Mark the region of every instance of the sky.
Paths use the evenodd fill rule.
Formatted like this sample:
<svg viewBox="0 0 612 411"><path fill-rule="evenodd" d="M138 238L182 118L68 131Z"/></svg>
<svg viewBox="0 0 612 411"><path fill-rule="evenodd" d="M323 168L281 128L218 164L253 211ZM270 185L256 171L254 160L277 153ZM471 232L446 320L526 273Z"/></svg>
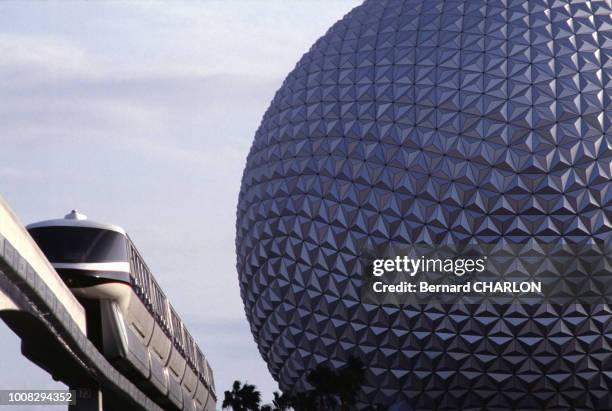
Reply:
<svg viewBox="0 0 612 411"><path fill-rule="evenodd" d="M257 350L244 315L235 266L235 212L242 172L251 142L263 114L283 80L304 52L335 22L359 3L355 0L155 2L136 1L80 2L0 2L0 192L25 224L61 216L76 208L92 219L124 226L212 365L219 397L235 378L258 385L266 403L277 388ZM19 354L19 340L5 325L0 323L0 389L47 389L64 387Z"/></svg>

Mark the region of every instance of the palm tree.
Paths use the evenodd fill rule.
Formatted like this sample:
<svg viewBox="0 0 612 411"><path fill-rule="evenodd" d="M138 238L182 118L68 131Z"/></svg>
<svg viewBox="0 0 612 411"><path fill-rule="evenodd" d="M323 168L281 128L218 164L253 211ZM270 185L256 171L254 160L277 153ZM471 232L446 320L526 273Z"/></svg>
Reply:
<svg viewBox="0 0 612 411"><path fill-rule="evenodd" d="M224 391L223 409L230 408L234 411L287 411L292 408L298 411L308 411L319 410L332 411L336 410L347 411L356 403L358 394L365 377L365 367L361 359L350 357L345 366L336 370L320 363L312 372L307 375L306 379L313 388L312 390L291 395L277 392L273 393L273 402L260 407L261 395L254 385L233 381L232 390Z"/></svg>
<svg viewBox="0 0 612 411"><path fill-rule="evenodd" d="M340 369L337 373L337 393L340 400L342 410L348 410L351 406L355 405L360 388L364 381L365 377L365 366L361 360L352 356L348 360L345 366Z"/></svg>
<svg viewBox="0 0 612 411"><path fill-rule="evenodd" d="M241 384L239 380L235 380L232 387L232 391L226 390L224 393L224 399L222 405L223 410L227 408L232 408L232 410L238 410L242 408L241 401L239 397L239 393L241 388Z"/></svg>
<svg viewBox="0 0 612 411"><path fill-rule="evenodd" d="M319 409L324 410L335 410L337 405L336 396L338 389L338 377L335 371L331 369L327 366L320 363L315 369L308 374L306 378L309 384L311 384L314 388L314 394L318 397Z"/></svg>
<svg viewBox="0 0 612 411"><path fill-rule="evenodd" d="M258 411L261 400L261 395L254 385L246 383L244 385L239 381L237 380L233 383L231 391L227 390L224 393L224 399L222 405L222 409L230 408L234 411Z"/></svg>
<svg viewBox="0 0 612 411"><path fill-rule="evenodd" d="M319 409L330 410L336 410L339 402L341 411L347 411L356 403L359 390L365 379L365 366L361 360L351 356L348 360L345 366L335 371L324 365L320 364L306 377L308 382L314 387L312 393L317 399L316 403Z"/></svg>
<svg viewBox="0 0 612 411"><path fill-rule="evenodd" d="M307 411L318 410L319 401L313 391L309 391L305 392L301 392L291 396L290 399L291 406L297 411Z"/></svg>
<svg viewBox="0 0 612 411"><path fill-rule="evenodd" d="M273 401L272 403L274 407L273 411L288 411L291 405L291 398L287 395L284 393L280 393L276 391L273 394Z"/></svg>

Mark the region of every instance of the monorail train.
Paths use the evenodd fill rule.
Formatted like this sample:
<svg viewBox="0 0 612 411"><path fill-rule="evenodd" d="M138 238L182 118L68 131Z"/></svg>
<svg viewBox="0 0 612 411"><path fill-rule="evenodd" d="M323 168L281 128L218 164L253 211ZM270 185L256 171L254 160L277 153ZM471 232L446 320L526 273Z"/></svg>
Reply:
<svg viewBox="0 0 612 411"><path fill-rule="evenodd" d="M89 220L83 215L73 210L65 218L39 222L27 226L28 231L67 285L84 306L86 311L88 337L109 360L163 407L168 410L203 411L215 410L216 398L213 374L208 362L158 284L128 235L122 228Z"/></svg>

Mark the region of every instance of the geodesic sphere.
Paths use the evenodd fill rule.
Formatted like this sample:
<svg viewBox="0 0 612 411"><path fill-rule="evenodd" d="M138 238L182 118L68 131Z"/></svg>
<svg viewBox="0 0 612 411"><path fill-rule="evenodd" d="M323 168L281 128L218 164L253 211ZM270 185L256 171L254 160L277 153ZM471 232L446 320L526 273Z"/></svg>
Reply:
<svg viewBox="0 0 612 411"><path fill-rule="evenodd" d="M368 247L384 244L442 244L473 239L489 244L499 241L609 239L612 231L611 132L612 21L610 1L514 0L368 0L334 25L301 59L276 94L259 127L244 170L237 215L237 264L242 298L254 338L272 374L284 390L295 392L309 388L304 376L319 363L339 368L351 354L362 358L368 367L358 406L404 402L417 409L570 409L612 409L612 325L610 306L386 306L361 303L359 289L363 282L360 258Z"/></svg>

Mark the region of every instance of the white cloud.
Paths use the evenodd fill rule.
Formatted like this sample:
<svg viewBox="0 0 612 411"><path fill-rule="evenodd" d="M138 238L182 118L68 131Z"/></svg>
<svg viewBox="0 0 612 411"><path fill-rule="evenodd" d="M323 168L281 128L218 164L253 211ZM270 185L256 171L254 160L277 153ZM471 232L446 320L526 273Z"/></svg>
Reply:
<svg viewBox="0 0 612 411"><path fill-rule="evenodd" d="M56 75L72 76L76 73L91 72L94 67L81 49L72 45L64 39L51 36L33 36L10 33L0 33L0 52L1 58L0 63L0 69L15 68L30 70L35 69L48 72L52 72Z"/></svg>

